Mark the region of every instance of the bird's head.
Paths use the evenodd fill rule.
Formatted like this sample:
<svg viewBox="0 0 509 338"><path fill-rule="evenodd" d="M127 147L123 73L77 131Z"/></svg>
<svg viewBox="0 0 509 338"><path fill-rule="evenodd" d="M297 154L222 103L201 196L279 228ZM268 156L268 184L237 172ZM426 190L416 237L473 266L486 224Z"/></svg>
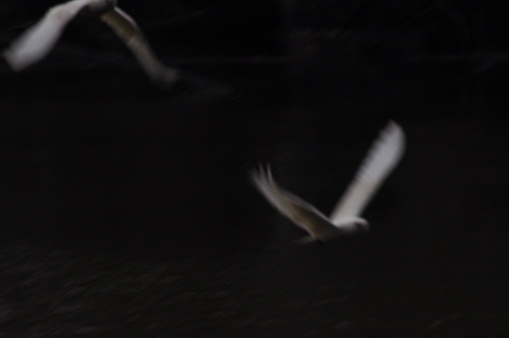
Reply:
<svg viewBox="0 0 509 338"><path fill-rule="evenodd" d="M359 218L353 222L356 228L359 232L367 232L370 230L370 226L368 222L364 219L363 218Z"/></svg>
<svg viewBox="0 0 509 338"><path fill-rule="evenodd" d="M358 217L350 217L342 219L339 223L343 225L345 229L350 229L350 231L357 233L364 233L369 231L370 230L370 226L368 222L364 218Z"/></svg>

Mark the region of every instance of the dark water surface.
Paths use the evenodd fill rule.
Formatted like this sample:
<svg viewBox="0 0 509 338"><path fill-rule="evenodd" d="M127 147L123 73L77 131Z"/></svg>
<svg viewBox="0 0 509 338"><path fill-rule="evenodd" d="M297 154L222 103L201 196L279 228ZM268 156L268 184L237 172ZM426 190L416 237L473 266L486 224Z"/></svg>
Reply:
<svg viewBox="0 0 509 338"><path fill-rule="evenodd" d="M1 199L0 296L0 335L7 337L139 337L268 336L319 337L414 336L431 337L505 336L509 334L508 238L509 142L507 127L497 115L507 111L502 76L465 81L424 75L404 88L352 93L333 99L304 99L290 93L279 68L226 68L210 72L237 86L237 93L224 99L199 91L176 96L154 91L137 70L94 69L62 73L40 69L15 76L4 71L0 98ZM279 183L328 213L342 193L376 135L390 118L397 120L405 130L408 143L404 159L365 212L373 231L366 237L330 246L295 246L292 241L304 234L275 212L249 184L248 171L260 162L270 162Z"/></svg>

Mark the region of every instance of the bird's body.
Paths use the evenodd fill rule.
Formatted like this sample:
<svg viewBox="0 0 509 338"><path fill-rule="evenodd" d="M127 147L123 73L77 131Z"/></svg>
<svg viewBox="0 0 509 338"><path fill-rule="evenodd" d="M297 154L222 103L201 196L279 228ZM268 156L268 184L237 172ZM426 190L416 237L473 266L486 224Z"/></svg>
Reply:
<svg viewBox="0 0 509 338"><path fill-rule="evenodd" d="M329 218L310 204L289 192L279 187L273 178L269 167L265 171L262 167L258 172L254 172L252 176L255 186L275 208L298 226L308 232L309 236L297 241L302 244L316 241L327 242L333 241L369 230L369 224L360 215L387 176L394 168L399 161L404 151L404 135L402 130L395 122L390 122L373 145L346 192L334 209Z"/></svg>
<svg viewBox="0 0 509 338"><path fill-rule="evenodd" d="M178 71L163 65L154 54L140 29L134 20L128 15L116 6L117 0L74 0L56 6L50 9L41 20L27 30L2 54L13 70L20 71L41 60L48 55L71 20L82 13L98 16L118 35L135 56L146 73L154 83L165 88L171 88L179 79Z"/></svg>

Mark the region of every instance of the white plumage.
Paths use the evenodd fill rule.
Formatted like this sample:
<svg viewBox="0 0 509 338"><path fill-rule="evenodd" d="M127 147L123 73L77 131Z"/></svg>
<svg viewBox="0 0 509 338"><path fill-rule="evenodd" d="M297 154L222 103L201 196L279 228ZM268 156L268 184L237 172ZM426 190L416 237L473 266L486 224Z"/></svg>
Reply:
<svg viewBox="0 0 509 338"><path fill-rule="evenodd" d="M369 230L369 223L360 216L364 209L375 194L383 182L400 160L403 154L405 146L404 134L400 126L391 121L382 131L359 168L353 180L329 217L327 217L310 204L278 186L274 180L268 167L252 173L254 185L276 209L297 225L308 232L309 236L297 241L301 243L307 243L315 241L329 242L346 236Z"/></svg>
<svg viewBox="0 0 509 338"><path fill-rule="evenodd" d="M146 73L154 83L166 88L173 86L180 78L177 70L164 66L156 57L135 21L128 15L116 6L116 0L74 0L51 8L40 21L23 33L3 54L9 65L16 71L21 71L46 57L54 46L71 20L82 12L87 12L98 15L122 40L133 53Z"/></svg>

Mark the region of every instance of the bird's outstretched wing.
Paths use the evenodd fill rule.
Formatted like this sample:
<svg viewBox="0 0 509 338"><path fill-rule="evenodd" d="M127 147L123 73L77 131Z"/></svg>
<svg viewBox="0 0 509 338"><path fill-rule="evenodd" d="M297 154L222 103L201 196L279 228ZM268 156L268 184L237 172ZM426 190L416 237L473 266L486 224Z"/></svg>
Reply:
<svg viewBox="0 0 509 338"><path fill-rule="evenodd" d="M342 227L341 220L353 216L359 216L367 204L377 191L380 185L397 164L402 156L405 146L405 141L404 134L400 126L390 120L388 125L383 129L362 163L356 174L352 183L350 184L345 193L332 212L330 218L332 223L338 227Z"/></svg>
<svg viewBox="0 0 509 338"><path fill-rule="evenodd" d="M169 88L176 84L179 79L178 70L164 66L155 55L146 39L135 21L126 13L116 6L115 8L103 14L101 18L121 39L131 51L137 59L144 70L154 83L163 87Z"/></svg>
<svg viewBox="0 0 509 338"><path fill-rule="evenodd" d="M316 237L325 231L329 231L332 226L325 216L313 206L287 191L279 187L273 179L269 166L265 171L261 166L258 171L253 171L251 175L255 186L266 199L282 214L288 218L297 225L308 232L312 237Z"/></svg>
<svg viewBox="0 0 509 338"><path fill-rule="evenodd" d="M22 34L3 54L9 65L16 71L20 71L41 60L49 53L61 35L66 26L91 0L75 0L64 4L58 5L50 9L41 20Z"/></svg>

